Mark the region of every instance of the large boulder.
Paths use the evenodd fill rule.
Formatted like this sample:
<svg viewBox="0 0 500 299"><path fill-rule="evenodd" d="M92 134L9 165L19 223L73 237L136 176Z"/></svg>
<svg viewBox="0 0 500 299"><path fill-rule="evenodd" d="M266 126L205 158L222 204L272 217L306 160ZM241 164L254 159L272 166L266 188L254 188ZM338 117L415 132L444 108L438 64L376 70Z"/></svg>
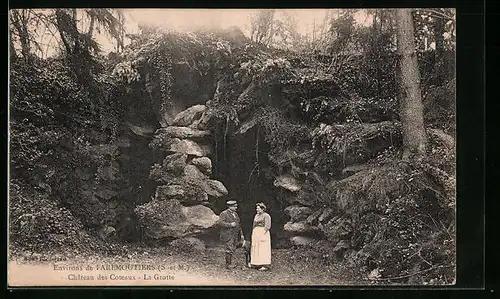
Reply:
<svg viewBox="0 0 500 299"><path fill-rule="evenodd" d="M288 174L286 174L277 177L274 182L274 186L283 188L293 192L299 191L301 188L301 186L296 179L292 176Z"/></svg>
<svg viewBox="0 0 500 299"><path fill-rule="evenodd" d="M207 193L203 191L200 187L193 184L187 184L183 185L171 184L173 185L159 186L157 187L155 195L155 199L160 200L167 200L174 199L178 200L182 203L185 204L200 203L208 201L208 197Z"/></svg>
<svg viewBox="0 0 500 299"><path fill-rule="evenodd" d="M321 232L319 228L318 227L307 224L304 220L300 222L289 222L285 223L284 227L284 231L285 231L293 235L299 235L316 234Z"/></svg>
<svg viewBox="0 0 500 299"><path fill-rule="evenodd" d="M189 164L185 166L184 170L184 174L185 178L192 181L195 180L203 180L207 179L207 176L200 171L197 166Z"/></svg>
<svg viewBox="0 0 500 299"><path fill-rule="evenodd" d="M219 218L219 216L214 213L211 209L203 205L197 205L193 206L187 207L182 207L182 213L192 225L201 229L206 229L211 228L215 226Z"/></svg>
<svg viewBox="0 0 500 299"><path fill-rule="evenodd" d="M170 126L165 128L161 128L156 131L156 134L164 134L170 137L175 138L185 139L188 138L202 138L210 135L211 133L210 131L200 130L192 128L187 127L171 126Z"/></svg>
<svg viewBox="0 0 500 299"><path fill-rule="evenodd" d="M175 185L159 186L157 187L155 195L155 199L160 200L167 200L175 198L175 199L179 199L179 197L183 197L185 195L185 191L183 187L181 185L177 185L173 184Z"/></svg>
<svg viewBox="0 0 500 299"><path fill-rule="evenodd" d="M210 208L202 205L187 207L182 206L178 200L173 199L163 201L157 200L153 200L145 204L136 207L135 211L139 219L141 225L146 236L156 239L165 238L178 238L200 234L205 232L216 225L219 218Z"/></svg>
<svg viewBox="0 0 500 299"><path fill-rule="evenodd" d="M194 158L190 163L198 167L203 173L207 175L211 175L212 171L212 163L209 157L202 157L198 158Z"/></svg>
<svg viewBox="0 0 500 299"><path fill-rule="evenodd" d="M213 180L209 179L202 182L201 186L206 193L211 196L217 197L221 197L227 195L228 191L221 181Z"/></svg>
<svg viewBox="0 0 500 299"><path fill-rule="evenodd" d="M152 128L148 126L146 126L136 125L131 123L127 123L128 128L135 134L142 137L146 137L148 138L152 136L155 130Z"/></svg>
<svg viewBox="0 0 500 299"><path fill-rule="evenodd" d="M172 125L177 126L184 126L186 127L190 125L196 120L200 118L205 111L207 106L203 105L195 105L177 114L172 122Z"/></svg>
<svg viewBox="0 0 500 299"><path fill-rule="evenodd" d="M183 175L185 166L186 166L187 154L181 153L175 153L165 157L163 161L162 165L157 164L153 165L151 169L149 178L158 182L164 182L169 181L172 176L178 176Z"/></svg>
<svg viewBox="0 0 500 299"><path fill-rule="evenodd" d="M286 215L290 216L290 221L292 222L296 222L307 219L308 216L312 214L312 209L308 207L296 205L292 205L285 208L284 211Z"/></svg>
<svg viewBox="0 0 500 299"><path fill-rule="evenodd" d="M165 157L163 161L163 166L167 172L168 171L169 171L175 174L181 174L183 170L186 165L187 155L188 154L182 153L175 153Z"/></svg>
<svg viewBox="0 0 500 299"><path fill-rule="evenodd" d="M208 110L206 111L205 111L199 119L194 121L189 127L192 128L202 130L208 130L210 127L210 123L212 119L212 115Z"/></svg>
<svg viewBox="0 0 500 299"><path fill-rule="evenodd" d="M172 138L168 143L165 149L166 151L173 152L181 153L189 155L199 156L200 157L210 155L211 151L210 147L198 144L198 143L192 140L186 139Z"/></svg>

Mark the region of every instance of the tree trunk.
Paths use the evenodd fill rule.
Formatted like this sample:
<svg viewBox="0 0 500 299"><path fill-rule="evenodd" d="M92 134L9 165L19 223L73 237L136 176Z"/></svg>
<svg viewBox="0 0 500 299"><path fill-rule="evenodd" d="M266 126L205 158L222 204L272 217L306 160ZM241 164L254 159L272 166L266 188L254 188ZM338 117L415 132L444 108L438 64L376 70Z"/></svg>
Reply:
<svg viewBox="0 0 500 299"><path fill-rule="evenodd" d="M17 59L17 55L14 44L13 40L12 31L9 37L10 56L11 62L15 61Z"/></svg>
<svg viewBox="0 0 500 299"><path fill-rule="evenodd" d="M444 47L444 36L443 38L445 24L445 20L442 18L437 18L435 21L434 35L435 39L435 61L436 71L435 69L436 75L436 80L435 84L439 86L443 84L443 71L441 68L444 56L443 57Z"/></svg>
<svg viewBox="0 0 500 299"><path fill-rule="evenodd" d="M410 9L396 9L397 35L397 45L399 57L399 90L400 114L403 130L403 144L404 150L402 159L407 161L411 158L416 159L422 158L425 154L426 150L426 140L424 123L423 118L423 107L420 86L420 77L416 53L416 47L414 37L414 27L412 15Z"/></svg>
<svg viewBox="0 0 500 299"><path fill-rule="evenodd" d="M119 10L117 10L119 25L120 23L119 34L119 35L117 39L117 53L120 53L122 50L123 52L124 44L124 37L125 33L124 28L124 16L123 16L121 11Z"/></svg>
<svg viewBox="0 0 500 299"><path fill-rule="evenodd" d="M27 19L26 12L23 8L22 10L12 10L13 24L16 29L19 39L21 47L21 53L23 58L27 61L29 61L30 57L31 48L30 43L30 39L28 30L27 25L28 20Z"/></svg>
<svg viewBox="0 0 500 299"><path fill-rule="evenodd" d="M65 13L60 9L56 9L55 13L56 19L56 26L60 35L62 41L65 47L67 54L70 55L72 54L72 49L71 45L64 32L63 18Z"/></svg>
<svg viewBox="0 0 500 299"><path fill-rule="evenodd" d="M90 22L89 27L85 38L83 47L84 49L88 49L89 48L89 44L93 37L93 32L95 24L95 15L92 13L89 14Z"/></svg>
<svg viewBox="0 0 500 299"><path fill-rule="evenodd" d="M436 52L437 56L441 56L444 50L444 37L443 37L445 26L445 20L442 18L436 18L435 23L434 34L436 45Z"/></svg>

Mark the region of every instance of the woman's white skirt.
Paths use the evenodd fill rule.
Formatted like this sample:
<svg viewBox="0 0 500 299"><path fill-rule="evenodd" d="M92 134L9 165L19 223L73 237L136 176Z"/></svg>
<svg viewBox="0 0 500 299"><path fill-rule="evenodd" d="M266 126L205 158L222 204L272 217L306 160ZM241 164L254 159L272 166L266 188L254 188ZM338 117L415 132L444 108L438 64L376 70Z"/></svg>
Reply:
<svg viewBox="0 0 500 299"><path fill-rule="evenodd" d="M265 233L265 228L257 226L253 230L252 234L251 249L251 265L271 265L271 245L270 232Z"/></svg>

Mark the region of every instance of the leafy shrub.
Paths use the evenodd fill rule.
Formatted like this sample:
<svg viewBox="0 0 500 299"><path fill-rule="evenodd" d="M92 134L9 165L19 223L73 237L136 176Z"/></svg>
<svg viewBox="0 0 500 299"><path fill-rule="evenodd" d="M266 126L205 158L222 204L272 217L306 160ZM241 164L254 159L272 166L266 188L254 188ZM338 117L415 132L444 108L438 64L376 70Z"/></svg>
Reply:
<svg viewBox="0 0 500 299"><path fill-rule="evenodd" d="M290 121L283 116L282 112L276 109L269 108L265 109L261 109L257 114L258 123L263 129L266 142L271 146L271 153L283 152L294 145L309 141L310 139L310 130L307 126Z"/></svg>
<svg viewBox="0 0 500 299"><path fill-rule="evenodd" d="M443 268L449 268L453 270L454 265L452 252L449 246L445 249L442 245L452 243L453 210L447 205L441 189L432 180L428 175L417 168L403 168L393 165L387 165L382 167L360 172L329 187L332 190L337 190L337 202L340 209L350 216L353 222L354 232L351 244L356 250L346 257L350 264L367 272L378 269L384 282L392 278L392 282L408 283L410 277L417 276L422 270L426 277L440 276L439 272L433 271ZM447 279L450 283L453 279L452 272L447 271Z"/></svg>
<svg viewBox="0 0 500 299"><path fill-rule="evenodd" d="M122 121L122 106L119 102L120 93L114 81L107 74L95 74L91 81L81 83L64 59L52 59L43 61L35 61L31 64L16 62L11 67L10 104L11 119L10 123L11 143L11 179L17 181L21 189L43 190L47 196L42 203L48 210L35 217L34 227L49 225L40 220L48 214L54 214L44 220L54 222L60 216L65 226L70 226L68 222L82 223L87 224L90 218L97 217L100 221L107 218L97 212L106 213L107 209L99 207L85 213L78 212L91 206L91 202L81 196L82 180L75 170L85 168L98 170L108 157L102 156L93 156L83 149L93 144L110 142L116 136ZM60 204L71 211L71 219L67 218L68 213L50 213ZM61 230L57 230L42 236L49 238L59 234ZM42 231L35 229L33 237ZM71 242L62 238L59 242ZM30 228L28 221L24 228Z"/></svg>
<svg viewBox="0 0 500 299"><path fill-rule="evenodd" d="M11 181L10 188L10 205L9 209L10 213L10 234L12 242L20 245L24 248L40 252L45 250L57 248L66 249L69 247L88 246L90 241L90 237L84 233L84 228L81 222L66 208L59 205L42 192L38 191L25 192L22 188L20 183Z"/></svg>

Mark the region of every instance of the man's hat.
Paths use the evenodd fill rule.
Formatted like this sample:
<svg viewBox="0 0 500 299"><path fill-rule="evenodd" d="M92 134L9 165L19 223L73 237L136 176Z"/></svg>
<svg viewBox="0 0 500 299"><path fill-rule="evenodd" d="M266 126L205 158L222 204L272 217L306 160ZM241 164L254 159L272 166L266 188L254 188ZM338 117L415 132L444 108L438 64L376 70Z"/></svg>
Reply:
<svg viewBox="0 0 500 299"><path fill-rule="evenodd" d="M237 202L234 200L230 200L225 203L229 206L237 205Z"/></svg>

